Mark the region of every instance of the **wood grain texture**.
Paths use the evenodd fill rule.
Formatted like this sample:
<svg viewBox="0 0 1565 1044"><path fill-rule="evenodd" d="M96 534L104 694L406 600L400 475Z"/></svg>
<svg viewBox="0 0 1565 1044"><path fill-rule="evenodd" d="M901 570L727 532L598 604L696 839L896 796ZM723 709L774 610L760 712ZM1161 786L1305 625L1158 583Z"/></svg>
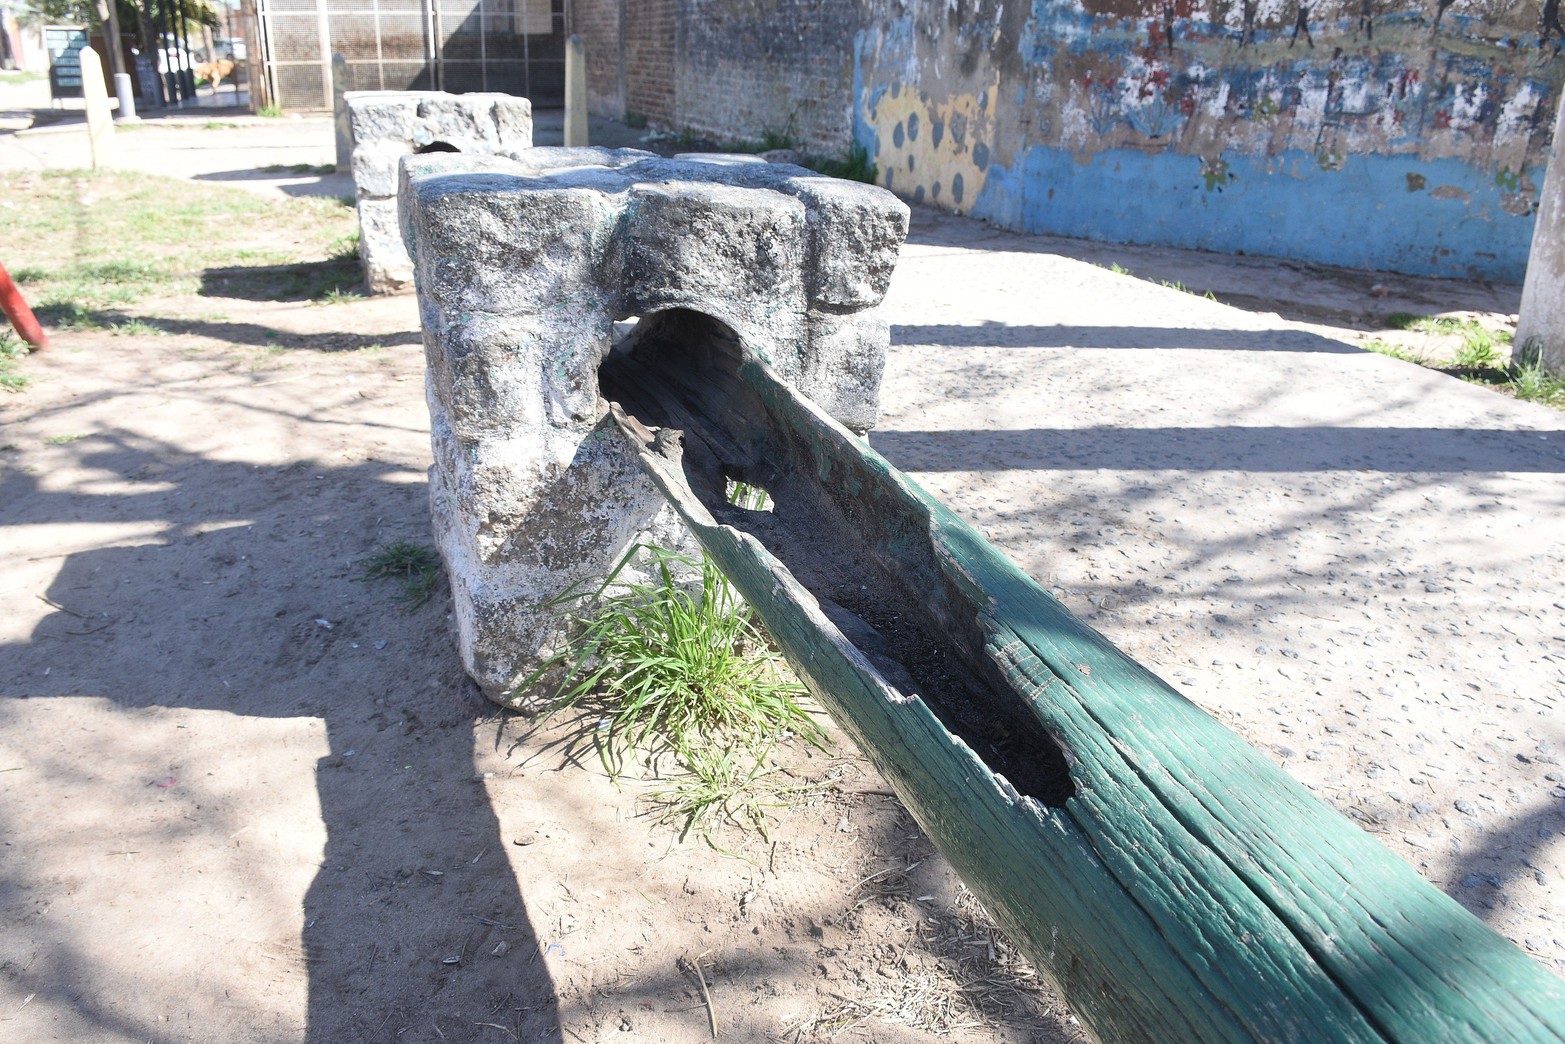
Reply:
<svg viewBox="0 0 1565 1044"><path fill-rule="evenodd" d="M923 600L932 628L994 685L995 699L1021 704L1063 749L1074 789L1057 808L1021 793L943 722L922 693L900 689L833 620L823 604L757 537L714 518L710 499L695 492L676 445L615 409L646 470L761 617L813 693L882 773L964 880L1095 1035L1104 1040L1427 1041L1565 1040L1565 982L1542 968L1170 687L1072 615L947 508L752 360L736 367L750 407L719 411L748 429L729 435L819 486L813 504L840 505L841 515L819 518L821 532L850 531L897 573L882 598Z"/></svg>

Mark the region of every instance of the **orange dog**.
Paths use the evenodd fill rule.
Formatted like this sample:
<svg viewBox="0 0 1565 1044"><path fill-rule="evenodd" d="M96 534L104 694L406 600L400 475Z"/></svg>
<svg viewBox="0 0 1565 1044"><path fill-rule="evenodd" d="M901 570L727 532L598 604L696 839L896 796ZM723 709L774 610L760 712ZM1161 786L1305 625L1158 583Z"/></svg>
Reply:
<svg viewBox="0 0 1565 1044"><path fill-rule="evenodd" d="M232 74L234 67L234 61L227 59L199 63L194 66L194 71L196 75L209 81L215 91L224 78Z"/></svg>

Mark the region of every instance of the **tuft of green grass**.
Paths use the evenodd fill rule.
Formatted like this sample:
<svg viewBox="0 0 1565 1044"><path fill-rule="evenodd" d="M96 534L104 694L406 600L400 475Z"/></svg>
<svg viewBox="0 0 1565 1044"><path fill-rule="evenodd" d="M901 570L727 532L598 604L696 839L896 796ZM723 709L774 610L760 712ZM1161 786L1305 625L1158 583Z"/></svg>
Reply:
<svg viewBox="0 0 1565 1044"><path fill-rule="evenodd" d="M681 842L696 828L714 849L722 850L713 838L709 823L726 821L755 831L769 841L768 824L771 811L796 805L803 797L822 788L823 784L799 780L776 766L766 764L769 745L758 753L748 749L723 749L713 745L693 750L685 764L686 772L671 778L647 795L658 807L657 822L676 827Z"/></svg>
<svg viewBox="0 0 1565 1044"><path fill-rule="evenodd" d="M1512 364L1507 373L1507 383L1512 393L1516 398L1527 401L1535 401L1543 404L1565 407L1565 378L1556 376L1543 369L1540 362L1535 360L1522 364Z"/></svg>
<svg viewBox="0 0 1565 1044"><path fill-rule="evenodd" d="M324 293L314 299L314 304L329 305L361 300L365 296L355 288L351 287L332 286L326 289Z"/></svg>
<svg viewBox="0 0 1565 1044"><path fill-rule="evenodd" d="M1423 365L1427 362L1424 356L1410 352L1402 347L1380 339L1374 339L1363 343L1362 347L1369 351L1412 363Z"/></svg>
<svg viewBox="0 0 1565 1044"><path fill-rule="evenodd" d="M1109 266L1110 271L1115 274L1131 276L1134 276L1134 273L1116 262L1111 262Z"/></svg>
<svg viewBox="0 0 1565 1044"><path fill-rule="evenodd" d="M828 176L870 184L875 184L878 179L878 166L870 159L868 151L865 146L855 143L841 157L824 157L813 160L810 166L820 173Z"/></svg>
<svg viewBox="0 0 1565 1044"><path fill-rule="evenodd" d="M155 323L138 318L132 318L116 324L111 329L114 334L126 336L166 336L168 331Z"/></svg>
<svg viewBox="0 0 1565 1044"><path fill-rule="evenodd" d="M18 371L17 366L29 353L28 346L9 329L0 328L0 387L10 392L20 392L30 384L30 378Z"/></svg>
<svg viewBox="0 0 1565 1044"><path fill-rule="evenodd" d="M1198 292L1188 287L1181 281L1174 281L1162 280L1161 285L1167 288L1173 289L1209 300L1213 301L1217 301L1215 293L1209 289L1204 292Z"/></svg>
<svg viewBox="0 0 1565 1044"><path fill-rule="evenodd" d="M644 114L637 112L627 110L624 115L624 122L626 126L632 129L645 129L648 125L648 117Z"/></svg>
<svg viewBox="0 0 1565 1044"><path fill-rule="evenodd" d="M48 445L63 445L68 444L88 438L90 433L81 433L64 433L46 437L44 441Z"/></svg>
<svg viewBox="0 0 1565 1044"><path fill-rule="evenodd" d="M257 115L266 118L281 118L284 114L284 110L280 105L274 104L270 104L260 107L257 111Z"/></svg>
<svg viewBox="0 0 1565 1044"><path fill-rule="evenodd" d="M681 838L716 813L740 826L755 827L764 819L764 793L779 793L764 760L776 744L794 736L824 748L828 737L804 706L804 688L786 676L759 622L708 555L696 561L652 545L636 545L594 592L570 592L560 599L578 636L519 686L531 687L546 677L558 677L550 711L578 710L606 773L617 781L639 755L670 784L651 796L663 809L663 818L682 822ZM632 565L648 570L649 582L622 582ZM691 581L681 583L681 571L694 571Z"/></svg>
<svg viewBox="0 0 1565 1044"><path fill-rule="evenodd" d="M381 547L372 554L356 562L360 572L354 579L364 582L380 579L392 579L401 583L402 591L397 600L410 612L426 603L434 593L439 579L441 564L438 554L433 547L404 541L398 541Z"/></svg>

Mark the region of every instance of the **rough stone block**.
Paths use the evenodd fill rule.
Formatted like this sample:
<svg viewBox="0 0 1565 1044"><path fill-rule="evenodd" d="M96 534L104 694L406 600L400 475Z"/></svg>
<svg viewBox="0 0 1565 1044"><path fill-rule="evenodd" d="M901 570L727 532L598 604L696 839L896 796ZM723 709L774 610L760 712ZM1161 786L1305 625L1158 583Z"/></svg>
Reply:
<svg viewBox="0 0 1565 1044"><path fill-rule="evenodd" d="M425 330L434 461L430 485L437 537L452 580L464 664L481 687L503 703L526 698L511 690L559 643L564 625L551 601L574 585L599 582L638 539L679 546L682 530L613 427L599 393L598 368L613 346L617 321L685 308L722 321L745 351L763 359L843 423L862 431L873 425L890 330L876 311L907 224L908 208L882 190L833 182L797 168L732 157L663 160L634 150L530 149L511 157L435 154L412 156L401 164L402 231L414 264Z"/></svg>
<svg viewBox="0 0 1565 1044"><path fill-rule="evenodd" d="M531 147L531 108L528 99L488 94L453 95L436 92L348 92L344 97L352 143L351 164L361 224L360 247L369 291L373 293L399 292L412 284L412 269L398 220L385 221L386 203L394 209L398 186L398 164L404 157L426 152L515 155Z"/></svg>

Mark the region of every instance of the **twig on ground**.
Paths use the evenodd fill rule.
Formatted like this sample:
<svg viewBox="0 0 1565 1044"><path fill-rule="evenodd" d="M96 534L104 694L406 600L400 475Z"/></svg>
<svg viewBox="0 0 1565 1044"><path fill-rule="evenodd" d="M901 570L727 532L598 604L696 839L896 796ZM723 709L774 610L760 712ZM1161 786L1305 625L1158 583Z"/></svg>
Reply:
<svg viewBox="0 0 1565 1044"><path fill-rule="evenodd" d="M708 1016L710 1033L713 1039L717 1039L718 1035L717 1017L705 979L700 964L700 958L705 956L704 952L693 961L688 958L682 958L682 963L694 972L700 988L702 997Z"/></svg>

